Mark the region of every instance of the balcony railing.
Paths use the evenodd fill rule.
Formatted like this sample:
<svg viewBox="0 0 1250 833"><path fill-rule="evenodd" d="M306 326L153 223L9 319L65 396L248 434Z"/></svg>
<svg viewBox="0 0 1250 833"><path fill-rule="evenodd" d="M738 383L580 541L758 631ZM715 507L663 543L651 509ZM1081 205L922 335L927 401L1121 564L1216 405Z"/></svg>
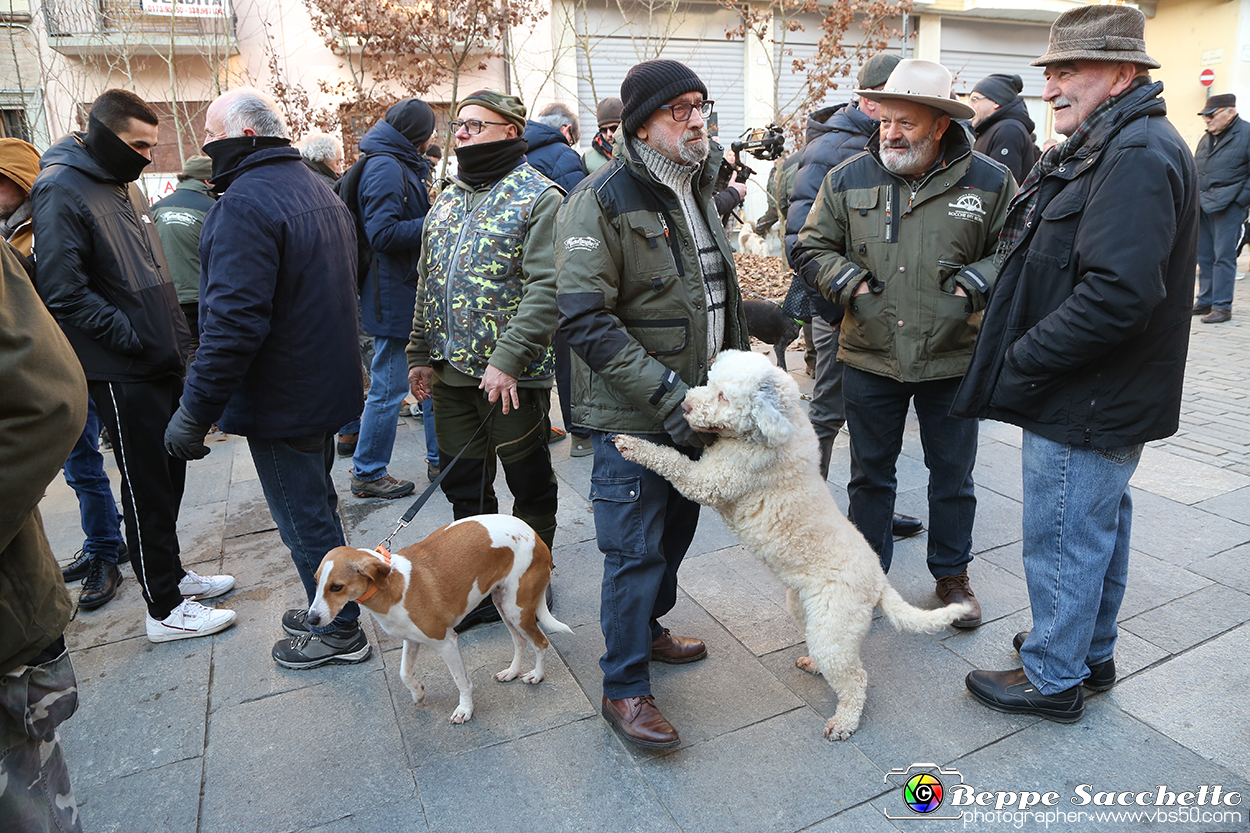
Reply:
<svg viewBox="0 0 1250 833"><path fill-rule="evenodd" d="M44 0L50 46L66 54L181 54L210 52L236 55L233 11L229 0Z"/></svg>

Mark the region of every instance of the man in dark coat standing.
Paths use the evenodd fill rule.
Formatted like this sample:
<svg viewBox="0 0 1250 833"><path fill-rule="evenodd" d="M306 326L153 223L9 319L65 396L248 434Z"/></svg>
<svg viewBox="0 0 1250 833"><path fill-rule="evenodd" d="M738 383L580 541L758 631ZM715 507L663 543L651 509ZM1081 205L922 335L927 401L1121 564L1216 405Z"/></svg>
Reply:
<svg viewBox="0 0 1250 833"><path fill-rule="evenodd" d="M1047 151L1023 183L1001 233L999 255L1004 258L965 379L952 409L956 415L997 419L1023 427L1023 560L1033 619L1032 629L1014 638L1024 667L1005 672L972 671L965 683L976 699L995 710L1073 723L1083 715L1082 684L1098 692L1114 686L1117 619L1128 575L1132 505L1129 484L1145 442L1173 435L1178 426L1197 248L1198 187L1192 158L1182 138L1167 119L1161 83L1152 83L1147 71L1160 65L1145 53L1143 13L1129 6L1085 6L1062 14L1051 28L1049 53L1032 62L1046 68L1045 98L1055 109L1055 130L1069 139Z"/></svg>
<svg viewBox="0 0 1250 833"><path fill-rule="evenodd" d="M235 612L204 607L195 599L219 596L235 586L232 576L199 576L182 568L176 528L185 479L185 465L166 454L161 435L182 391L183 357L189 336L146 198L135 184L158 141L159 118L149 105L132 92L115 88L102 93L91 106L87 132L68 135L43 154L42 169L31 190L34 222L39 234L36 246L36 288L73 346L88 380L88 391L109 433L122 480L122 498L131 563L147 603L146 635L152 642L206 636L231 626ZM84 592L96 607L112 598L121 579L115 550L97 553L84 580Z"/></svg>
<svg viewBox="0 0 1250 833"><path fill-rule="evenodd" d="M370 372L371 382L354 451L350 487L356 497L398 498L414 492L414 482L394 478L388 469L396 437L399 412L408 390L407 346L416 299L418 261L425 219L430 207L430 160L425 156L435 125L435 113L425 101L408 97L389 108L384 117L361 138L360 150L366 157L356 193L362 230L376 256L361 289L361 329L373 337L374 350ZM428 401L422 405L427 453L427 474L437 478L439 463L432 408Z"/></svg>
<svg viewBox="0 0 1250 833"><path fill-rule="evenodd" d="M1198 297L1192 311L1194 315L1203 315L1202 323L1222 323L1230 320L1236 273L1236 260L1239 237L1250 203L1250 125L1238 117L1234 94L1222 94L1209 97L1205 107L1199 113L1206 122L1206 133L1199 142L1194 154L1200 197Z"/></svg>
<svg viewBox="0 0 1250 833"><path fill-rule="evenodd" d="M528 148L526 152L527 160L533 167L557 183L567 194L587 175L581 157L574 148L580 139L580 127L578 118L565 104L553 103L546 107L532 120L527 121L524 135Z"/></svg>
<svg viewBox="0 0 1250 833"><path fill-rule="evenodd" d="M209 452L202 439L214 422L225 432L246 437L266 501L284 543L288 546L306 592L307 603L284 614L281 625L292 636L274 645L273 660L287 668L303 669L328 664L366 661L372 650L358 624L359 606L350 602L328 626L309 628L306 613L316 590L314 574L326 552L345 543L330 471L334 458L333 431L357 414L364 391L357 349L356 294L356 240L348 207L303 164L274 101L256 90L238 87L215 100L206 111L206 154L213 159L212 182L221 195L205 220L201 237L201 341L180 404L165 433L165 447L179 460L200 459Z"/></svg>
<svg viewBox="0 0 1250 833"><path fill-rule="evenodd" d="M1023 81L1020 76L995 73L984 78L974 87L968 101L976 112L972 120L976 135L975 150L1008 167L1017 181L1021 183L1040 155L1035 143L1034 134L1035 126L1020 95L1023 89Z"/></svg>

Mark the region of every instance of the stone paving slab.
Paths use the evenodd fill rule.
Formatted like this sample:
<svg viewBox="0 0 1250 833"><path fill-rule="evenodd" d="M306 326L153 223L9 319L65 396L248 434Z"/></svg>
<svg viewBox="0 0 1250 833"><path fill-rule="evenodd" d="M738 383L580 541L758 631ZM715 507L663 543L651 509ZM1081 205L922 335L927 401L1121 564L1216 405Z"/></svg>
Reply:
<svg viewBox="0 0 1250 833"><path fill-rule="evenodd" d="M203 758L198 756L110 780L99 789L81 789L75 770L73 784L83 829L92 833L164 833L197 829L200 813L200 797L203 780Z"/></svg>

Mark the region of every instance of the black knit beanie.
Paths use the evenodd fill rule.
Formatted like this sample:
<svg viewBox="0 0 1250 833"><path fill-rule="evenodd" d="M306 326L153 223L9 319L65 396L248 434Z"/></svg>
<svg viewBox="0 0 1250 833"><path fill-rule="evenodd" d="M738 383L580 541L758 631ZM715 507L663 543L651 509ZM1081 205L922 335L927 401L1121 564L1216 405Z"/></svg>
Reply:
<svg viewBox="0 0 1250 833"><path fill-rule="evenodd" d="M435 126L435 113L428 104L418 98L409 98L392 105L386 112L384 120L404 136L414 147L418 148L431 137Z"/></svg>
<svg viewBox="0 0 1250 833"><path fill-rule="evenodd" d="M1000 106L1005 105L1017 97L1023 88L1022 78L1018 75L1012 75L996 73L988 76L976 84L973 91L990 99Z"/></svg>
<svg viewBox="0 0 1250 833"><path fill-rule="evenodd" d="M706 98L708 89L698 76L686 65L672 60L655 60L637 64L629 70L621 86L621 98L623 102L622 125L627 133L634 134L658 107L683 94L691 92L699 92Z"/></svg>

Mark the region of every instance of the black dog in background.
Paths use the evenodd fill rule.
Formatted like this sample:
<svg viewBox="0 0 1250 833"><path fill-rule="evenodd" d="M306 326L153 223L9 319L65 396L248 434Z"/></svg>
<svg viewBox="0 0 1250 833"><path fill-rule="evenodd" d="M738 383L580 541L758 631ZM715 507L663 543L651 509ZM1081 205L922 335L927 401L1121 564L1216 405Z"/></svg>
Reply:
<svg viewBox="0 0 1250 833"><path fill-rule="evenodd" d="M743 300L749 335L765 343L774 345L778 366L786 370L785 350L796 339L801 331L801 324L794 319L786 316L778 304L761 300Z"/></svg>

